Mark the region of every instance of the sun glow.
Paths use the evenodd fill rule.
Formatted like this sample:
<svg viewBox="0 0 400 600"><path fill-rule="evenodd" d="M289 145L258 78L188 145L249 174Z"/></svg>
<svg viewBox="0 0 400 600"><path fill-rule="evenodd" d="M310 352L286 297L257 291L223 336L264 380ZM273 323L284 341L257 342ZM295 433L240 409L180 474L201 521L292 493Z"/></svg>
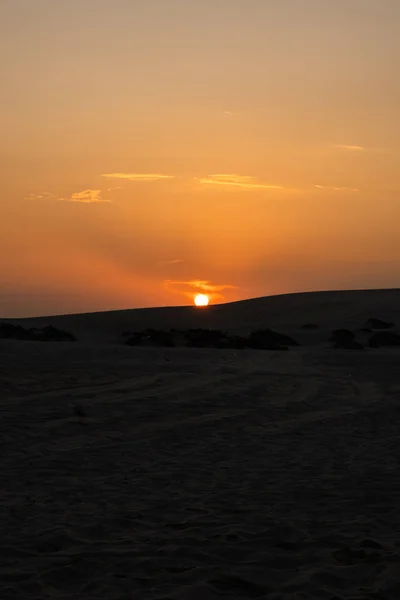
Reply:
<svg viewBox="0 0 400 600"><path fill-rule="evenodd" d="M207 295L203 294L197 294L194 299L194 303L197 307L201 307L206 306L209 304L209 298Z"/></svg>

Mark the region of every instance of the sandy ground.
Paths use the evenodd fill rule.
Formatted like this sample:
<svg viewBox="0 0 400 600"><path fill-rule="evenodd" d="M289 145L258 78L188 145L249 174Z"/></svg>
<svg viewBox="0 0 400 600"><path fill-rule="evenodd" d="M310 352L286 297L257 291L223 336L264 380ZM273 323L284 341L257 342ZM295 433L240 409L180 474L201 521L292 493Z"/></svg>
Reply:
<svg viewBox="0 0 400 600"><path fill-rule="evenodd" d="M398 599L400 595L400 350L336 351L320 344L282 352L131 348L109 344L63 344L1 341L0 345L1 441L0 530L0 599L127 599L202 600L255 598L282 599Z"/></svg>

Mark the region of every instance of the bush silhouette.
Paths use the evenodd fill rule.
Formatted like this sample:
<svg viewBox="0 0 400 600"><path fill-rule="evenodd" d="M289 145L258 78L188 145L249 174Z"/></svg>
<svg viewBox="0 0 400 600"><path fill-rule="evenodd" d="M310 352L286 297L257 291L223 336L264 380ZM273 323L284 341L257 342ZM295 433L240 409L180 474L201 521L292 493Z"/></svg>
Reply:
<svg viewBox="0 0 400 600"><path fill-rule="evenodd" d="M394 324L377 318L369 318L366 323L366 327L368 327L374 329L385 330L394 327Z"/></svg>
<svg viewBox="0 0 400 600"><path fill-rule="evenodd" d="M186 345L190 347L209 348L223 348L228 346L228 340L226 334L219 330L199 329L191 329L183 332Z"/></svg>
<svg viewBox="0 0 400 600"><path fill-rule="evenodd" d="M372 335L369 341L369 345L371 348L388 347L400 347L400 335L393 332L386 331L382 331L376 333Z"/></svg>
<svg viewBox="0 0 400 600"><path fill-rule="evenodd" d="M7 323L2 323L0 326L0 339L11 339L29 341L76 341L76 338L70 333L56 328L50 325L42 328L34 328L26 329L19 325L15 325Z"/></svg>
<svg viewBox="0 0 400 600"><path fill-rule="evenodd" d="M247 348L271 350L283 350L288 348L288 346L299 346L298 342L286 335L267 329L263 330L253 331L248 338L244 336L233 334L228 334L219 330L197 328L196 329L163 331L151 329L132 333L127 332L123 332L124 344L130 346L151 346L172 347L176 345L183 345L188 347L205 348L230 349L243 349Z"/></svg>
<svg viewBox="0 0 400 600"><path fill-rule="evenodd" d="M355 341L355 334L351 330L344 329L333 330L331 340L333 343L333 347L337 349L362 349L362 347L359 343Z"/></svg>
<svg viewBox="0 0 400 600"><path fill-rule="evenodd" d="M278 350L286 349L290 346L299 346L298 342L287 335L276 332L270 329L265 329L261 330L252 331L249 337L249 347L255 349Z"/></svg>
<svg viewBox="0 0 400 600"><path fill-rule="evenodd" d="M167 331L150 329L147 329L142 331L131 334L125 331L123 335L125 338L125 345L134 346L138 346L142 345L146 346L165 347L172 347L175 345L173 336L171 332Z"/></svg>

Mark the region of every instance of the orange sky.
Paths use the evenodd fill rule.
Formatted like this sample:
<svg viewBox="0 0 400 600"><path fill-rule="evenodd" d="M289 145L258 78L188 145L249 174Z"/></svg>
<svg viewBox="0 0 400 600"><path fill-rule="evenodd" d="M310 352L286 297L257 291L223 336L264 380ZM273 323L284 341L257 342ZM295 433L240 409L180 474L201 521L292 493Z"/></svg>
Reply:
<svg viewBox="0 0 400 600"><path fill-rule="evenodd" d="M68 0L3 0L0 27L0 132L0 316L22 316L191 303L195 291L207 291L214 302L296 291L400 286L400 81L397 74L400 51L400 2L396 0L198 0Z"/></svg>

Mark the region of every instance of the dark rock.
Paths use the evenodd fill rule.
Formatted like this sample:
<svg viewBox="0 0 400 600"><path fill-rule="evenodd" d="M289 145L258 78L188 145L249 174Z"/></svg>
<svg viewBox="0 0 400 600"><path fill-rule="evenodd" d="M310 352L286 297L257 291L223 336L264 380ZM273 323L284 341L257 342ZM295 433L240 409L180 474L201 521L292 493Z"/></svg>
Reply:
<svg viewBox="0 0 400 600"><path fill-rule="evenodd" d="M386 331L382 331L376 333L372 335L369 341L369 345L371 348L388 347L400 347L400 335L393 332Z"/></svg>

